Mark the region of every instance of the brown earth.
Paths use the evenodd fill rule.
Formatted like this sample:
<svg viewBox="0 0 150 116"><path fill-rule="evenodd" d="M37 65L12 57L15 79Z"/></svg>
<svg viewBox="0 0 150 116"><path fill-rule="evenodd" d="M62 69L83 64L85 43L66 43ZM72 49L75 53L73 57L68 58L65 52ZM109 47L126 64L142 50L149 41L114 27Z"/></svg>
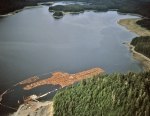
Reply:
<svg viewBox="0 0 150 116"><path fill-rule="evenodd" d="M134 58L142 63L146 70L149 71L150 69L150 59L142 54L135 51L134 49L135 47L134 46L129 43L131 42L125 42L122 44L124 44L130 47L130 48L133 53L133 58Z"/></svg>
<svg viewBox="0 0 150 116"><path fill-rule="evenodd" d="M136 24L137 21L143 19L141 18L133 18L129 19L123 19L118 22L118 24L119 24L125 27L132 32L133 32L140 36L150 36L150 31L145 28L141 27L140 25ZM150 70L150 59L143 55L144 54L139 53L134 50L135 47L130 44L130 42L125 42L122 44L124 44L130 47L132 52L133 52L133 58L134 58L143 64L144 67L147 71Z"/></svg>
<svg viewBox="0 0 150 116"><path fill-rule="evenodd" d="M133 32L140 36L150 36L150 31L145 28L141 27L140 25L136 24L137 21L143 19L141 18L132 18L128 19L123 19L118 22L118 24L119 24L125 27L132 32Z"/></svg>
<svg viewBox="0 0 150 116"><path fill-rule="evenodd" d="M30 101L29 104L24 104L20 105L20 106L17 111L17 112L14 113L8 116L53 116L53 103L52 101L38 102Z"/></svg>

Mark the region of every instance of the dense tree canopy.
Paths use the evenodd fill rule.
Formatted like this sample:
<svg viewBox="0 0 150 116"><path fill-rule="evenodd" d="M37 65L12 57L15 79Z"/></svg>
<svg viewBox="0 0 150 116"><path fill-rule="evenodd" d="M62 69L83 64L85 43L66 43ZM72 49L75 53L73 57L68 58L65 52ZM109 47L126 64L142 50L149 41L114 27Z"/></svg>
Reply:
<svg viewBox="0 0 150 116"><path fill-rule="evenodd" d="M150 81L149 76L150 78L150 72L143 72L137 73L129 72L126 74L120 74L115 73L111 75L98 75L86 80L83 80L80 82L75 86L70 86L64 90L57 92L53 100L54 100L54 112L55 112L54 116L149 116L150 114Z"/></svg>
<svg viewBox="0 0 150 116"><path fill-rule="evenodd" d="M135 51L139 52L146 56L150 58L150 36L143 36L139 37L135 37L131 42L131 44L135 46Z"/></svg>
<svg viewBox="0 0 150 116"><path fill-rule="evenodd" d="M54 12L53 16L63 16L63 13L59 11L55 11L57 12Z"/></svg>
<svg viewBox="0 0 150 116"><path fill-rule="evenodd" d="M139 26L140 25L145 28L149 30L150 30L150 19L142 19L144 20L140 20L136 22Z"/></svg>
<svg viewBox="0 0 150 116"><path fill-rule="evenodd" d="M92 4L88 5L66 5L64 6L60 5L48 8L51 10L62 11L64 11L77 12L85 10L93 10L102 11L106 11L110 9L118 9L118 12L125 13L130 13L139 14L145 17L150 17L150 2L137 0L86 0L86 2L90 2Z"/></svg>
<svg viewBox="0 0 150 116"><path fill-rule="evenodd" d="M89 2L93 5L96 5L94 6L86 6L85 10L86 9L92 9L92 11L94 7L94 10L100 10L98 11L105 10L106 12L106 9L120 9L117 11L122 12L126 12L137 13L147 17L150 17L150 12L149 14L150 8L150 0L143 0L145 1L141 0L74 0L77 1L82 1ZM1 2L0 3L0 14L5 14L13 11L24 7L24 6L28 6L35 5L39 2L54 1L58 1L56 0L5 0Z"/></svg>

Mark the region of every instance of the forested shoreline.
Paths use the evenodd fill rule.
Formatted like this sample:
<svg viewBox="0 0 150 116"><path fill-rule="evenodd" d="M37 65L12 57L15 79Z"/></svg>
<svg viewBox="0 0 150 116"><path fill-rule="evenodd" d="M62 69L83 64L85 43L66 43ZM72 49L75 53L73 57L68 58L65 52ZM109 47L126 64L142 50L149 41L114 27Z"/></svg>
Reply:
<svg viewBox="0 0 150 116"><path fill-rule="evenodd" d="M135 46L135 51L136 51L148 57L149 59L150 57L150 36L139 36L141 37L136 37L131 41L131 45Z"/></svg>
<svg viewBox="0 0 150 116"><path fill-rule="evenodd" d="M150 18L150 2L145 2L137 0L138 1L132 0L103 0L95 1L97 0L93 1L89 0L87 2L91 4L89 5L64 5L66 6L60 5L54 6L49 8L49 10L59 11L70 12L77 12L87 10L91 10L104 11L108 11L110 9L118 9L118 12L125 13L132 13L141 15L141 16Z"/></svg>
<svg viewBox="0 0 150 116"><path fill-rule="evenodd" d="M118 12L125 13L132 13L141 15L144 17L150 18L150 0L75 0L76 2L78 1L87 2L91 4L89 5L69 5L63 6L61 5L53 7L50 7L49 10L61 11L70 12L77 12L87 10L107 11L110 9L118 9ZM10 12L12 12L16 10L24 8L26 6L35 6L40 2L48 2L52 1L54 2L59 0L6 0L0 3L0 15L4 15ZM138 22L136 23L138 24L145 28L150 29L150 20L145 20L145 19ZM67 0L63 0L65 1Z"/></svg>
<svg viewBox="0 0 150 116"><path fill-rule="evenodd" d="M5 0L1 2L0 3L0 15L4 15L10 12L14 12L16 10L24 8L26 6L36 6L38 2L46 2L51 0Z"/></svg>
<svg viewBox="0 0 150 116"><path fill-rule="evenodd" d="M150 78L150 72L139 72L141 73L128 72L127 74L115 73L111 75L101 75L93 76L92 78L84 80L83 80L77 84L79 85L72 86L74 85L68 87L64 90L62 90L58 92L57 93L53 99L54 101L54 116L149 116L150 114L150 81L149 76Z"/></svg>
<svg viewBox="0 0 150 116"><path fill-rule="evenodd" d="M119 12L126 13L134 13L139 14L146 17L150 17L150 13L149 15L150 9L150 0L147 0L144 2L140 0L109 0L74 0L77 1L82 1L90 3L90 5L89 6L85 5L79 6L82 7L83 7L83 9L96 9L100 11L104 9L106 10L111 9L118 9ZM15 11L15 10L23 8L25 6L30 6L37 5L38 2L47 2L52 1L54 2L59 0L5 0L5 1L0 3L0 15L3 15L8 13L11 12ZM69 9L71 10L70 6ZM63 10L63 8L60 9ZM63 0L65 1L67 0Z"/></svg>
<svg viewBox="0 0 150 116"><path fill-rule="evenodd" d="M141 72L137 73L131 72L126 73L128 74L115 73L111 75L106 74L104 75L97 75L85 80L80 81L77 85L73 85L69 86L64 90L60 90L60 91L56 93L55 97L53 98L54 102L54 116L150 116L150 72ZM87 10L108 11L108 9L118 9L118 12L125 13L132 13L139 14L145 17L150 18L150 2L147 1L143 2L139 0L138 1L134 0L103 0L99 1L93 0L88 0L85 2L91 2L91 5L87 5L83 6L79 5L66 5L65 7L60 5L58 6L52 7L51 6L49 10L63 11L67 12L71 11L72 12L77 12ZM0 3L0 15L6 14L22 8L26 6L30 6L37 5L38 2L49 2L49 0L5 0L5 2ZM132 40L131 44L135 46L135 51L139 52L150 58L150 36L145 36L143 37L137 37ZM140 25L145 28L150 29L150 19L144 19L136 23ZM58 11L56 15L62 15Z"/></svg>
<svg viewBox="0 0 150 116"><path fill-rule="evenodd" d="M146 28L146 29L150 30L150 19L142 19L144 20L140 20L136 22L136 23L142 27Z"/></svg>

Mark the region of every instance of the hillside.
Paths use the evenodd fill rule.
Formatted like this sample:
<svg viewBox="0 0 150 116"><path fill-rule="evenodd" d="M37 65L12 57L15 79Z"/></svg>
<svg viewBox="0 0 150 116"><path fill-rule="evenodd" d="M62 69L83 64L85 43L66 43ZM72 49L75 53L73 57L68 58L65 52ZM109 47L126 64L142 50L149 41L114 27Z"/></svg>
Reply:
<svg viewBox="0 0 150 116"><path fill-rule="evenodd" d="M131 41L131 45L135 46L135 51L136 51L140 53L141 53L149 58L150 58L150 36L139 36L141 37L136 37Z"/></svg>
<svg viewBox="0 0 150 116"><path fill-rule="evenodd" d="M68 12L77 12L87 10L93 10L102 11L106 11L110 9L118 9L118 12L125 13L130 13L139 14L145 17L150 17L149 10L150 12L150 0L149 2L145 2L137 0L136 1L134 0L129 0L131 1L127 0L97 0L91 1L93 0L88 0L85 2L89 2L91 4L89 5L64 5L66 6L60 5L54 6L49 8L49 10L61 11Z"/></svg>
<svg viewBox="0 0 150 116"><path fill-rule="evenodd" d="M2 15L6 14L10 12L12 12L16 10L21 9L26 6L33 6L37 5L38 2L46 2L50 0L5 0L1 2L0 3L0 15Z"/></svg>
<svg viewBox="0 0 150 116"><path fill-rule="evenodd" d="M98 75L86 80L82 80L79 84L75 86L71 86L66 89L62 91L57 92L53 100L54 100L54 116L149 116L150 114L150 81L149 76L150 78L150 72L141 72L139 73L129 72L126 74L119 74L115 73L111 75Z"/></svg>
<svg viewBox="0 0 150 116"><path fill-rule="evenodd" d="M91 78L80 81L77 85L73 85L69 86L65 89L58 92L53 99L54 103L53 108L54 106L54 116L150 116L150 72L141 72L137 73L131 72L126 73L128 74L115 73L111 75L105 74L107 75L96 75ZM150 20L146 18L150 18L150 4L149 0L145 0L145 3L141 0L135 1L137 0L99 0L101 1L95 0L87 0L88 2L92 2L92 4L88 6L74 5L67 5L64 7L60 6L50 7L50 10L62 11L69 12L69 11L76 12L87 10L106 11L110 9L118 9L118 12L127 13L133 13L142 15L145 19L134 22L143 27L150 29ZM1 10L0 8L0 14L6 14L10 12L25 7L23 6L28 6L37 5L38 2L45 2L49 0L4 0L6 2L0 3ZM137 37L132 40L131 44L135 46L135 51L136 51L150 58L150 37L148 36ZM35 104L35 107L29 108L25 111L28 116L30 110L32 112L29 114L36 115L44 115L48 116L51 113L49 109L51 108L52 104L44 105L41 108L41 103L37 108L37 104ZM24 112L19 112L21 115L25 115L24 110L26 106L21 110ZM60 15L59 13L55 15ZM49 110L49 112L46 111Z"/></svg>

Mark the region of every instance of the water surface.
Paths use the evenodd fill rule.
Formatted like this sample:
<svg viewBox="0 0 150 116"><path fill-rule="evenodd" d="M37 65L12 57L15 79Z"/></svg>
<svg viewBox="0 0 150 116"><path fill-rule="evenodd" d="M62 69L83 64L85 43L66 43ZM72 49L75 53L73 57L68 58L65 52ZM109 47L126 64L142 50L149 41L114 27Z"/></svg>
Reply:
<svg viewBox="0 0 150 116"><path fill-rule="evenodd" d="M44 6L41 8L28 9L11 16L0 19L0 94L2 92L16 83L32 76L39 75L44 73L56 71L58 70L72 74L89 69L96 67L100 67L110 74L114 72L118 72L125 73L131 70L137 72L143 70L142 64L132 58L132 54L128 46L123 45L122 42L131 41L136 35L130 32L123 27L117 24L120 19L129 18L135 18L138 16L124 15L119 15L116 11L100 12L87 12L76 15L69 14L60 19L56 19L52 17L52 13L48 11L48 6ZM29 91L23 91L22 86L14 88L15 91L5 95L2 102L8 105L13 105L17 106L17 99L22 100L23 96L27 96L33 94L38 94L47 92L57 87L46 84L45 86L39 87ZM51 74L39 77L42 79L51 76ZM53 94L47 97L52 98Z"/></svg>

